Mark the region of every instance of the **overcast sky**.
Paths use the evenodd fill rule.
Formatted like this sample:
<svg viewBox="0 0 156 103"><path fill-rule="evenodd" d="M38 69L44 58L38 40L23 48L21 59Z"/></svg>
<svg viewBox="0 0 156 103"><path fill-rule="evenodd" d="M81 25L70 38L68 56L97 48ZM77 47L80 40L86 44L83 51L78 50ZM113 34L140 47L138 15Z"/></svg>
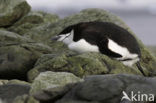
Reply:
<svg viewBox="0 0 156 103"><path fill-rule="evenodd" d="M57 9L62 8L77 8L82 9L90 7L95 8L125 8L123 9L131 8L131 9L135 8L139 8L146 7L150 5L152 5L156 3L156 0L27 0L34 10L34 8L43 8L52 9L53 11L57 11ZM122 2L119 1L124 1Z"/></svg>

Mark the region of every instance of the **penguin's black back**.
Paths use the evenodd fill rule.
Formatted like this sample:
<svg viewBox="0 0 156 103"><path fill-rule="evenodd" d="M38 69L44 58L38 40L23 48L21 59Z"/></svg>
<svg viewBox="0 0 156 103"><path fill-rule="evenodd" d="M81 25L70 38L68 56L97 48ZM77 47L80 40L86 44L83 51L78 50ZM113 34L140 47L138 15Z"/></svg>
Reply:
<svg viewBox="0 0 156 103"><path fill-rule="evenodd" d="M72 30L73 28L74 32L74 40L75 42L83 38L88 42L94 45L98 45L100 51L105 54L110 55L108 56L120 57L121 55L115 53L109 50L108 49L108 39L110 39L117 43L119 45L123 47L125 47L132 53L136 53L140 57L141 55L139 46L134 36L131 34L126 30L120 27L115 24L108 22L83 22L78 24L72 25L63 30L61 33L66 33Z"/></svg>

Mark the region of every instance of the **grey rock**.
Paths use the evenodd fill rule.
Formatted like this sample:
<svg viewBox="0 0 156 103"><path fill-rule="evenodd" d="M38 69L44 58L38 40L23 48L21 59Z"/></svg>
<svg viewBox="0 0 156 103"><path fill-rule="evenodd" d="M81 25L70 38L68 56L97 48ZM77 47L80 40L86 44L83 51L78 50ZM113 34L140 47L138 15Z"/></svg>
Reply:
<svg viewBox="0 0 156 103"><path fill-rule="evenodd" d="M89 101L91 102L106 103L132 103L129 101L125 100L121 101L121 99L123 96L122 92L125 91L130 98L131 98L131 92L133 91L134 93L139 95L138 92L145 94L149 95L150 94L156 95L156 78L149 78L140 76L124 74L120 74L116 75L100 75L90 76L86 78L84 82L79 83L69 92L60 100L59 100L55 103L65 103L73 101L72 103L77 103L77 101L84 101L79 103L81 103ZM144 101L138 102L136 103L149 103L149 101L145 101L145 98ZM151 102L154 103L154 102L155 101Z"/></svg>
<svg viewBox="0 0 156 103"><path fill-rule="evenodd" d="M79 77L82 77L88 75L102 74L117 73L115 74L120 73L136 74L140 74L140 70L139 72L137 68L132 68L125 66L120 62L112 59L107 56L97 53L90 53L78 54L70 56L70 52L66 53L54 54L46 54L42 56L37 61L33 69L31 69L28 73L28 79L29 81L33 81L36 76L41 72L47 71L48 70L57 72L60 71L66 72L67 71L72 73Z"/></svg>
<svg viewBox="0 0 156 103"><path fill-rule="evenodd" d="M45 53L49 53L51 52L51 48L50 47L43 44L34 42L31 40L25 37L23 37L15 33L6 31L4 30L0 30L0 78L9 79L26 79L26 74L28 70L32 68L37 59L43 54Z"/></svg>
<svg viewBox="0 0 156 103"><path fill-rule="evenodd" d="M156 46L147 46L147 47L156 58Z"/></svg>
<svg viewBox="0 0 156 103"><path fill-rule="evenodd" d="M0 99L6 103L12 103L14 99L18 96L25 95L23 94L28 94L30 89L30 85L22 84L6 84L1 86L0 87Z"/></svg>
<svg viewBox="0 0 156 103"><path fill-rule="evenodd" d="M33 39L36 40L40 39L40 42L43 42L41 41L44 36L43 35L43 31L44 33L44 35L48 35L47 30L47 28L42 28L45 24L48 24L56 22L60 19L59 18L57 15L53 14L46 13L42 12L38 12L32 11L30 12L18 21L12 26L7 29L10 31L15 32L21 35L28 36ZM36 38L39 37L41 38ZM44 31L42 30L44 29ZM35 35L35 39L34 37Z"/></svg>
<svg viewBox="0 0 156 103"><path fill-rule="evenodd" d="M0 85L3 85L8 83L8 80L0 80Z"/></svg>
<svg viewBox="0 0 156 103"><path fill-rule="evenodd" d="M69 84L65 86L60 86L56 87L43 90L42 90L38 92L37 92L33 95L35 99L36 99L42 103L42 102L45 103L54 102L58 100L64 96L69 90L70 92L70 89L76 84Z"/></svg>
<svg viewBox="0 0 156 103"><path fill-rule="evenodd" d="M14 26L16 26L16 27L25 23L38 24L39 24L44 22L42 14L41 14L37 12L29 12L28 14L15 23Z"/></svg>
<svg viewBox="0 0 156 103"><path fill-rule="evenodd" d="M23 96L19 96L14 99L13 103L41 103L32 97L33 96L27 95L21 95Z"/></svg>
<svg viewBox="0 0 156 103"><path fill-rule="evenodd" d="M71 73L63 72L54 72L49 71L45 72L39 73L41 74L37 77L35 79L33 82L31 87L32 87L30 91L30 94L33 94L43 89L54 88L56 89L58 87L62 87L68 84L71 84L76 83L82 81L82 80Z"/></svg>
<svg viewBox="0 0 156 103"><path fill-rule="evenodd" d="M0 27L3 27L12 25L22 17L27 14L30 10L31 8L25 0L1 0L0 3L0 15L1 13L0 18Z"/></svg>

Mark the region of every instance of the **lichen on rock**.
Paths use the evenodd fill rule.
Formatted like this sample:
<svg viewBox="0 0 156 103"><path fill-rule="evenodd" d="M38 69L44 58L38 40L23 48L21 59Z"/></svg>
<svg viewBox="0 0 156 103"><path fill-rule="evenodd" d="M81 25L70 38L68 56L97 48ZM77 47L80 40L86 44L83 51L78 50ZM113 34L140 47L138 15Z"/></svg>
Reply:
<svg viewBox="0 0 156 103"><path fill-rule="evenodd" d="M23 37L15 33L3 30L0 30L0 78L7 79L21 79L25 80L27 78L26 75L27 71L31 69L33 66L33 65L40 56L45 53L49 53L51 52L51 48L48 46L41 43L37 43L25 37Z"/></svg>
<svg viewBox="0 0 156 103"><path fill-rule="evenodd" d="M32 87L30 91L30 94L34 94L39 91L46 89L60 87L62 87L68 84L71 84L76 83L82 81L81 79L75 76L71 73L63 72L54 72L48 71L46 72L41 73L35 78L34 82L33 82L31 87Z"/></svg>
<svg viewBox="0 0 156 103"><path fill-rule="evenodd" d="M0 15L1 13L0 18L0 27L10 26L12 25L22 17L27 14L30 10L31 8L28 3L24 0L1 0L0 3Z"/></svg>

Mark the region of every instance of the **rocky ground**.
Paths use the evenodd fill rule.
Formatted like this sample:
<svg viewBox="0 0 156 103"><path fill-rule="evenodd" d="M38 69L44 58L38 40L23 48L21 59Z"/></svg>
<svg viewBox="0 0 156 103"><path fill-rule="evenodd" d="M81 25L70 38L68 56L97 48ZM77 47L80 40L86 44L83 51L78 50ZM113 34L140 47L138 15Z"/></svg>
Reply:
<svg viewBox="0 0 156 103"><path fill-rule="evenodd" d="M147 46L147 47L151 52L155 57L156 55L156 46Z"/></svg>
<svg viewBox="0 0 156 103"><path fill-rule="evenodd" d="M123 65L123 64L104 55L97 53L90 53L78 54L74 52L69 50L66 46L59 42L53 42L49 39L53 36L56 35L66 27L72 24L75 24L80 22L97 21L112 22L126 29L134 35L135 35L125 23L118 17L104 10L96 9L88 9L84 10L77 14L72 15L65 18L61 19L55 14L50 14L42 12L37 12L31 11L31 8L25 0L1 0L0 3L0 103L121 103L133 103L129 101L121 101L122 95L123 97L122 91L124 91L128 94L132 91L137 92L139 91L145 93L152 93L156 95L156 61L155 56L156 52L153 51L152 54L150 52L142 43L139 39L137 39L139 43L141 49L142 55L141 64L147 77L143 77L139 70L137 69L135 65L131 68ZM139 103L149 103L145 101ZM156 102L149 102L154 103Z"/></svg>

